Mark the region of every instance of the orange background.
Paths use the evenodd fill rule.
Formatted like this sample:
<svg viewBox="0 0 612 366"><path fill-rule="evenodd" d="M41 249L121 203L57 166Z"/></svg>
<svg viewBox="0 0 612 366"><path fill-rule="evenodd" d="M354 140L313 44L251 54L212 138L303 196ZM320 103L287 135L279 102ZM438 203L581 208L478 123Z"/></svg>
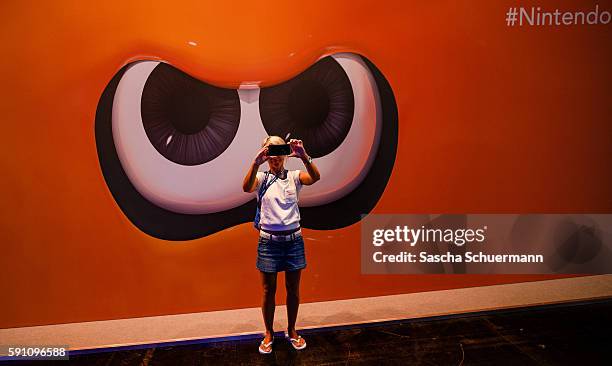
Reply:
<svg viewBox="0 0 612 366"><path fill-rule="evenodd" d="M0 328L193 312L260 306L261 289L255 264L257 235L249 222L191 242L168 242L145 235L130 223L112 198L100 171L94 137L94 112L103 89L122 65L136 59L161 59L198 78L220 86L235 87L245 80L270 85L294 76L323 55L346 50L365 55L385 74L395 94L399 112L399 144L394 171L374 213L511 213L612 212L611 53L611 25L544 27L506 27L505 14L517 1L462 1L362 2L350 1L270 2L173 1L156 4L115 1L92 4L76 1L3 1L0 7L2 94L0 101L3 132L0 147L1 191ZM302 302L331 300L557 278L553 275L360 275L359 224L333 231L305 230L306 240L307 267L301 285ZM543 9L592 10L596 1L537 1ZM612 10L610 1L598 1L600 10ZM278 303L284 303L283 281L279 282ZM246 171L250 156L245 156L245 166L227 167Z"/></svg>

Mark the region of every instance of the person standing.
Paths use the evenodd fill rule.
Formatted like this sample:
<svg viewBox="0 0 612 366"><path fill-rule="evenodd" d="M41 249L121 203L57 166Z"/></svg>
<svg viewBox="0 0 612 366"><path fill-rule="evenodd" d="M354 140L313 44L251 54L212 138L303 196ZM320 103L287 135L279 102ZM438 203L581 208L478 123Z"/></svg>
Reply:
<svg viewBox="0 0 612 366"><path fill-rule="evenodd" d="M271 353L274 339L273 323L275 307L275 297L278 272L285 272L287 299L286 298L288 323L286 336L296 350L306 348L306 340L296 332L295 326L299 304L299 289L301 270L306 267L304 243L301 233L300 216L298 205L299 193L303 185L311 185L320 180L320 174L312 159L307 153L301 140L292 139L288 142L292 152L288 155L272 156L268 155L269 145L285 145L285 140L278 136L269 136L263 142L243 181L243 191L248 192L256 191L259 210L255 224L259 229L259 234L256 266L260 273L263 290L262 312L266 331L264 337L259 346L259 352L263 354ZM303 161L306 171L298 170L286 170L283 165L288 157L297 157ZM269 168L268 172L258 172L259 166L267 161Z"/></svg>

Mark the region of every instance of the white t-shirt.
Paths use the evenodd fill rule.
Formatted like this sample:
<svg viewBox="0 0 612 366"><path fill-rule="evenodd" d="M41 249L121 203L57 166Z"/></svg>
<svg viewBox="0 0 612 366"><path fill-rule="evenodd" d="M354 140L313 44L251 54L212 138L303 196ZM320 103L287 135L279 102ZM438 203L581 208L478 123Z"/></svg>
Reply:
<svg viewBox="0 0 612 366"><path fill-rule="evenodd" d="M279 231L294 229L300 226L300 215L298 205L299 193L302 187L299 177L300 170L289 170L285 179L277 178L272 185L269 186L262 199L260 215L260 228L268 230ZM255 193L257 197L261 185L265 176L265 172L257 172L256 176L258 181ZM274 179L274 175L270 173L267 180L267 186Z"/></svg>

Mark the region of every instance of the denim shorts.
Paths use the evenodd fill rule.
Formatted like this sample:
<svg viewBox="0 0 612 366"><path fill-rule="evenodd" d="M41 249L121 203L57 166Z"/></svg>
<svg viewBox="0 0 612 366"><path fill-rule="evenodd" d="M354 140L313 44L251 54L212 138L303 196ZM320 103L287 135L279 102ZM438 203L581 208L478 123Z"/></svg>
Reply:
<svg viewBox="0 0 612 366"><path fill-rule="evenodd" d="M259 236L256 267L261 271L266 272L272 272L291 271L305 268L306 266L304 243L302 236L297 237L291 241L276 241Z"/></svg>

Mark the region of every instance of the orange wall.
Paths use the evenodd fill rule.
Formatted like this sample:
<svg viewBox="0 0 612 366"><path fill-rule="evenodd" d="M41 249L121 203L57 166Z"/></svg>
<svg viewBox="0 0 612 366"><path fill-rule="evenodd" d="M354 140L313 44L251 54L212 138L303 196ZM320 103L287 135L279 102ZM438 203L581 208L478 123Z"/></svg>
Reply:
<svg viewBox="0 0 612 366"><path fill-rule="evenodd" d="M257 235L249 222L194 241L170 242L149 237L132 225L117 206L106 185L99 166L94 137L94 116L101 92L118 69L132 59L163 59L189 74L218 85L235 87L242 81L262 80L262 85L272 85L300 72L324 54L347 50L365 55L384 73L394 91L399 112L399 144L394 172L373 213L612 212L611 75L611 25L556 27L506 27L505 12L517 2L467 1L358 2L357 1L311 1L303 5L282 1L266 5L258 2L176 1L157 4L116 1L87 6L85 2L2 2L0 34L2 45L2 141L0 151L2 206L0 213L0 328L260 306L260 284L255 264ZM335 231L305 230L305 235L319 240L306 242L308 267L303 274L302 301L307 302L538 280L563 276L513 275L360 275L358 224ZM596 1L539 1L537 7L592 10ZM611 1L598 1L600 8L612 9ZM285 294L280 282L278 300Z"/></svg>

